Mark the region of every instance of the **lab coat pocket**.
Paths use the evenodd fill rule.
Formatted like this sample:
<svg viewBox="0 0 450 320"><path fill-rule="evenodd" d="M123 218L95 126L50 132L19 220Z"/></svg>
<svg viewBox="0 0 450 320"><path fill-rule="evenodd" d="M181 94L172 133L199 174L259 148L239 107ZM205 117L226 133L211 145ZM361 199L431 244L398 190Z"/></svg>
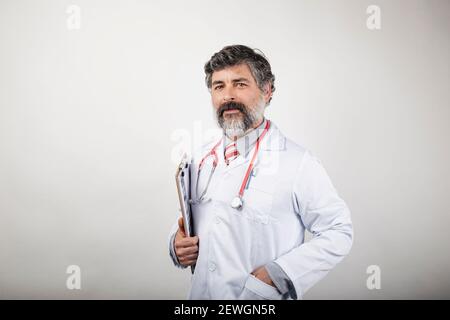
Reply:
<svg viewBox="0 0 450 320"><path fill-rule="evenodd" d="M263 224L264 225L268 224L273 220L270 214L272 210L273 200L273 194L262 190L251 187L247 189L244 197L245 203L247 206L246 214L248 218L257 223Z"/></svg>
<svg viewBox="0 0 450 320"><path fill-rule="evenodd" d="M274 287L258 279L254 275L250 274L247 279L245 283L243 291L239 299L246 300L281 300L281 295L279 291Z"/></svg>

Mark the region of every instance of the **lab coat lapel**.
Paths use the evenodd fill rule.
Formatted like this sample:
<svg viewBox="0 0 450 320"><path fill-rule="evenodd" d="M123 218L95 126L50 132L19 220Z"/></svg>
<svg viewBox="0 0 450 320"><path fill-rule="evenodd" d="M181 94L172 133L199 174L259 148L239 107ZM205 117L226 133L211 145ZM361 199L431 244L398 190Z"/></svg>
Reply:
<svg viewBox="0 0 450 320"><path fill-rule="evenodd" d="M263 140L260 146L261 151L262 150L269 151L281 151L286 150L286 139L284 136L273 122L271 122L271 126L267 135Z"/></svg>

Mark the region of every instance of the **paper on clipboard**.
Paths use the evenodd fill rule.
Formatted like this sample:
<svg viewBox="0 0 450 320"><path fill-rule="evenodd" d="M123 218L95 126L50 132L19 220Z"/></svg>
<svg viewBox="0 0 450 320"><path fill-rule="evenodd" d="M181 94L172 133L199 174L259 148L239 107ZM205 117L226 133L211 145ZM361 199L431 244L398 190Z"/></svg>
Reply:
<svg viewBox="0 0 450 320"><path fill-rule="evenodd" d="M179 200L181 213L183 218L186 236L191 237L193 236L193 226L191 210L190 199L190 163L188 158L186 154L184 154L180 164L177 169L175 177Z"/></svg>

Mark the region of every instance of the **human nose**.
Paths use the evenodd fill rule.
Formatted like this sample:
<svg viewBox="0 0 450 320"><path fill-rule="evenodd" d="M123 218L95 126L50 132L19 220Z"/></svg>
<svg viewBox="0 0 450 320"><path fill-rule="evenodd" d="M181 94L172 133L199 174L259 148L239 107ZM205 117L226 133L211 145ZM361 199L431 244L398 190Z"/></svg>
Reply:
<svg viewBox="0 0 450 320"><path fill-rule="evenodd" d="M235 96L234 89L229 87L226 87L223 94L223 101L226 102L233 101L235 100Z"/></svg>

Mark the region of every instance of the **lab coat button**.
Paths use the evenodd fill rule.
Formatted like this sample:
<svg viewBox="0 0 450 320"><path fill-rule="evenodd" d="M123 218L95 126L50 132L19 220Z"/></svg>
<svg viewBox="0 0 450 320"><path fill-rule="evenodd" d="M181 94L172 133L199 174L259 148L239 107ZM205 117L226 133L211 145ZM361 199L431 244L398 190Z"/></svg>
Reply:
<svg viewBox="0 0 450 320"><path fill-rule="evenodd" d="M209 268L209 269L211 272L215 271L216 267L217 266L213 263L210 263Z"/></svg>

